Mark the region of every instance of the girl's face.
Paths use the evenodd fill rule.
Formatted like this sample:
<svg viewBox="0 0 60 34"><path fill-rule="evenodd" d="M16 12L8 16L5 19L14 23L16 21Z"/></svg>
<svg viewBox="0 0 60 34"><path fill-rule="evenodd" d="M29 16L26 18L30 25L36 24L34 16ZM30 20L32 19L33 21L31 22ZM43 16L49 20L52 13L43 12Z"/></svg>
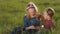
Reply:
<svg viewBox="0 0 60 34"><path fill-rule="evenodd" d="M34 8L30 8L28 11L31 17L32 16L36 14L36 12Z"/></svg>

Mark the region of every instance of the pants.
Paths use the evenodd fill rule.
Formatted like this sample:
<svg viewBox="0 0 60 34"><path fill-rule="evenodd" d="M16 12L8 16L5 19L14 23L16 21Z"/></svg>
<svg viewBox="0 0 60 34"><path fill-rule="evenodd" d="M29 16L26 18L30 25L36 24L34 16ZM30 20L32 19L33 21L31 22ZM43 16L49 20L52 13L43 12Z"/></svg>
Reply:
<svg viewBox="0 0 60 34"><path fill-rule="evenodd" d="M27 33L25 34L37 34L38 32L38 31L34 29L35 30L28 30L24 31Z"/></svg>

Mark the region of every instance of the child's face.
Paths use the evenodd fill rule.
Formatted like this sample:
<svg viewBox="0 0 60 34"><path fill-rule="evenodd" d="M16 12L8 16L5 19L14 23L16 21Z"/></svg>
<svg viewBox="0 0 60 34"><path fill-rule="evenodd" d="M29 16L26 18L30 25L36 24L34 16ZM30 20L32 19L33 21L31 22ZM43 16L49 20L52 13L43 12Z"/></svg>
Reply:
<svg viewBox="0 0 60 34"><path fill-rule="evenodd" d="M36 13L34 8L30 8L28 11L31 17L32 14L32 16Z"/></svg>

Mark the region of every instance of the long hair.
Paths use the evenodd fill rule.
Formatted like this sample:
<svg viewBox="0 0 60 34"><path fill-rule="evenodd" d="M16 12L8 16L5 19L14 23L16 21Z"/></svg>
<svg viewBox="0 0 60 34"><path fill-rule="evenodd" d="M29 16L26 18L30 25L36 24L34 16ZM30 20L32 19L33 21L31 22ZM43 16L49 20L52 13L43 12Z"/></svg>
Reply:
<svg viewBox="0 0 60 34"><path fill-rule="evenodd" d="M34 3L33 2L29 2L26 8L26 14L24 14L28 17L26 18L30 18L28 11L30 8L34 8L37 16L38 10L38 9Z"/></svg>

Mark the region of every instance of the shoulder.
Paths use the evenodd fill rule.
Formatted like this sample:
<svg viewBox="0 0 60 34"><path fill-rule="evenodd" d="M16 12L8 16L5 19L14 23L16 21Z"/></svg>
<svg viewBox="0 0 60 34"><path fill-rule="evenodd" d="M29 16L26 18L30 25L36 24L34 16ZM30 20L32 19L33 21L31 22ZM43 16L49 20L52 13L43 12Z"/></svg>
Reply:
<svg viewBox="0 0 60 34"><path fill-rule="evenodd" d="M26 18L26 16L23 16L23 18Z"/></svg>
<svg viewBox="0 0 60 34"><path fill-rule="evenodd" d="M27 20L26 16L23 16L23 20Z"/></svg>
<svg viewBox="0 0 60 34"><path fill-rule="evenodd" d="M22 17L25 18L26 18L26 14Z"/></svg>

